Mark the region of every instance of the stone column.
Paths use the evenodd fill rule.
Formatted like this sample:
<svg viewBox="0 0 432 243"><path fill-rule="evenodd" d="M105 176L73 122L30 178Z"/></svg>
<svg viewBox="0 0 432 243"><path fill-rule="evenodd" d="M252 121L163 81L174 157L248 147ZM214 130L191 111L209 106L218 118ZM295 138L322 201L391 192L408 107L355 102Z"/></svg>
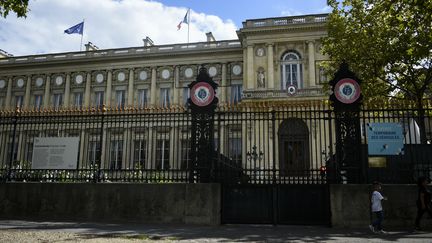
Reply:
<svg viewBox="0 0 432 243"><path fill-rule="evenodd" d="M129 75L128 92L127 105L130 107L134 105L134 70L132 67L129 71Z"/></svg>
<svg viewBox="0 0 432 243"><path fill-rule="evenodd" d="M8 79L7 94L6 93L5 108L7 109L11 108L10 105L11 107L12 93L12 84L13 80L10 76Z"/></svg>
<svg viewBox="0 0 432 243"><path fill-rule="evenodd" d="M89 71L86 76L86 84L84 98L84 106L85 108L89 108L90 107L91 95L91 74Z"/></svg>
<svg viewBox="0 0 432 243"><path fill-rule="evenodd" d="M156 85L156 67L154 67L152 68L151 81L150 99L150 102L151 106L155 107L156 105L156 98L157 94Z"/></svg>
<svg viewBox="0 0 432 243"><path fill-rule="evenodd" d="M63 107L68 108L70 105L70 87L71 77L70 73L67 73L66 76L65 88L64 95L64 102Z"/></svg>
<svg viewBox="0 0 432 243"><path fill-rule="evenodd" d="M112 83L112 70L108 70L107 74L107 78L106 95L106 99L105 103L106 107L110 108L111 107Z"/></svg>
<svg viewBox="0 0 432 243"><path fill-rule="evenodd" d="M50 104L50 90L51 76L49 75L47 75L46 80L45 87L45 91L43 101L43 108L45 109L49 108Z"/></svg>
<svg viewBox="0 0 432 243"><path fill-rule="evenodd" d="M31 78L30 74L27 78L26 87L24 98L23 108L25 109L29 109L30 107L31 85Z"/></svg>
<svg viewBox="0 0 432 243"><path fill-rule="evenodd" d="M226 95L227 77L227 65L228 64L224 63L222 65L222 72L221 87L219 88L220 90L220 99L219 103L223 104L226 103Z"/></svg>
<svg viewBox="0 0 432 243"><path fill-rule="evenodd" d="M268 89L274 89L274 74L273 49L273 43L269 43L267 46L267 76L267 85Z"/></svg>
<svg viewBox="0 0 432 243"><path fill-rule="evenodd" d="M176 66L174 72L174 77L173 94L173 105L175 106L179 105L179 93L181 90L179 86L180 75L180 71L178 66Z"/></svg>
<svg viewBox="0 0 432 243"><path fill-rule="evenodd" d="M253 47L252 45L248 45L247 48L247 89L250 90L254 89L255 78L254 77L254 64L253 57L254 59Z"/></svg>
<svg viewBox="0 0 432 243"><path fill-rule="evenodd" d="M308 55L309 63L308 67L309 71L309 81L308 86L310 87L315 86L315 42L313 41L308 41Z"/></svg>

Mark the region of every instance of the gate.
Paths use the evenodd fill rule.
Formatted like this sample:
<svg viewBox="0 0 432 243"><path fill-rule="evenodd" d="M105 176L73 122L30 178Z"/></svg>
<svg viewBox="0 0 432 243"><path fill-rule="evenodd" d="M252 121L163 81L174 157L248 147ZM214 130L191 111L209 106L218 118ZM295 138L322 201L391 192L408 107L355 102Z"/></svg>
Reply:
<svg viewBox="0 0 432 243"><path fill-rule="evenodd" d="M272 224L315 225L330 225L330 209L328 185L321 185L224 185L222 188L222 223Z"/></svg>

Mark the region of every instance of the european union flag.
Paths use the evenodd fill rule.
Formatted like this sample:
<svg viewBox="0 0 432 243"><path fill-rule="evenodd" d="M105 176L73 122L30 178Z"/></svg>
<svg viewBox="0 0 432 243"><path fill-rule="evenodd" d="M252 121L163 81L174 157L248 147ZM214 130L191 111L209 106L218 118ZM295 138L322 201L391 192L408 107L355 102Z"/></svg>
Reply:
<svg viewBox="0 0 432 243"><path fill-rule="evenodd" d="M84 22L84 21L80 23L65 30L64 33L71 34L77 33L82 35L83 34Z"/></svg>

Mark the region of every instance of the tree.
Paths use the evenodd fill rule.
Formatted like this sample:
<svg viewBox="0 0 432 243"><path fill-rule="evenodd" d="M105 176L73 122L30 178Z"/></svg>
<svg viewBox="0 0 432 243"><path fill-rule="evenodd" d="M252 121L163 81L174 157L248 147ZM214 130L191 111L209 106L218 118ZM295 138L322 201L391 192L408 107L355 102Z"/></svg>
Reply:
<svg viewBox="0 0 432 243"><path fill-rule="evenodd" d="M329 56L331 60L338 64L345 61L349 64L351 69L363 80L362 90L366 99L373 100L383 96L390 97L401 97L415 101L419 118L418 122L421 130L421 141L426 142L424 118L425 111L423 105L425 96L430 92L432 79L432 0L327 0L327 4L332 8L328 21L328 37L323 39L323 52Z"/></svg>
<svg viewBox="0 0 432 243"><path fill-rule="evenodd" d="M0 1L0 16L6 18L10 11L12 11L16 13L18 17L26 17L26 15L28 11L28 0L4 0Z"/></svg>

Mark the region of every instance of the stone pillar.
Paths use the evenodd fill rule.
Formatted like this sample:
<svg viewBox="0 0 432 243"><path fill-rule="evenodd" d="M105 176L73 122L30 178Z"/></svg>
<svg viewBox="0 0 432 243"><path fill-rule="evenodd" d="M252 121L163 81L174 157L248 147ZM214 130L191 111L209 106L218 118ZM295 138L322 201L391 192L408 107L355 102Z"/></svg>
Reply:
<svg viewBox="0 0 432 243"><path fill-rule="evenodd" d="M68 108L70 105L70 87L71 77L70 73L67 73L66 76L65 88L64 95L64 102L63 107Z"/></svg>
<svg viewBox="0 0 432 243"><path fill-rule="evenodd" d="M134 70L132 67L129 71L129 75L128 92L127 104L129 107L133 106L134 102Z"/></svg>
<svg viewBox="0 0 432 243"><path fill-rule="evenodd" d="M89 108L90 107L91 95L91 73L87 73L86 78L86 84L84 98L84 106L85 108Z"/></svg>
<svg viewBox="0 0 432 243"><path fill-rule="evenodd" d="M155 107L156 105L157 88L156 87L156 67L154 67L152 68L151 81L150 100L150 102L151 106Z"/></svg>
<svg viewBox="0 0 432 243"><path fill-rule="evenodd" d="M7 94L6 93L5 108L7 109L11 108L10 105L11 107L12 93L12 84L13 80L10 76L8 79Z"/></svg>
<svg viewBox="0 0 432 243"><path fill-rule="evenodd" d="M45 109L49 108L50 104L50 89L51 77L52 76L48 75L46 77L45 87L45 91L43 101L43 108Z"/></svg>
<svg viewBox="0 0 432 243"><path fill-rule="evenodd" d="M273 44L271 43L270 42L267 46L267 76L268 74L267 79L268 84L267 85L268 89L274 89L274 74L273 49Z"/></svg>
<svg viewBox="0 0 432 243"><path fill-rule="evenodd" d="M24 98L23 108L25 109L29 109L30 107L31 85L31 78L30 74L27 78L26 87Z"/></svg>
<svg viewBox="0 0 432 243"><path fill-rule="evenodd" d="M228 64L224 63L222 65L222 72L221 87L219 87L220 91L220 103L223 104L227 102L226 95L227 77L227 65Z"/></svg>
<svg viewBox="0 0 432 243"><path fill-rule="evenodd" d="M315 86L315 45L314 41L308 41L308 55L309 63L308 67L309 71L309 81L308 86L310 87Z"/></svg>
<svg viewBox="0 0 432 243"><path fill-rule="evenodd" d="M105 103L106 107L110 108L111 107L112 83L112 70L108 70L107 74L107 78L106 95L106 99Z"/></svg>
<svg viewBox="0 0 432 243"><path fill-rule="evenodd" d="M254 63L253 59L254 59L253 47L252 45L248 45L247 48L247 89L250 90L254 89L255 78L254 71Z"/></svg>
<svg viewBox="0 0 432 243"><path fill-rule="evenodd" d="M179 92L182 90L179 88L180 72L179 68L180 67L176 66L174 72L174 77L173 94L173 105L175 106L179 105Z"/></svg>

